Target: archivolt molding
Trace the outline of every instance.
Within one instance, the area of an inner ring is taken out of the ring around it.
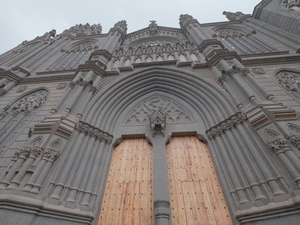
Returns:
[[[186,123],[195,122],[193,116],[182,106],[176,102],[172,100],[165,97],[159,96],[153,96],[136,106],[132,112],[130,112],[128,116],[122,124],[126,126],[139,125],[149,125],[149,116],[158,109],[166,116],[166,120],[167,124],[178,123]]]
[[[148,68],[139,72],[134,72],[123,77],[105,88],[95,96],[95,97],[89,104],[85,113],[86,117],[85,121],[96,126],[110,131],[114,129],[116,120],[119,116],[131,102],[147,94],[157,92],[167,93],[170,94],[184,102],[188,103],[196,112],[197,116],[202,118],[202,120],[206,127],[210,127],[220,121],[236,112],[236,107],[228,95],[223,90],[213,83],[208,81],[197,74],[175,69],[156,66],[158,67]]]
[[[281,3],[282,7],[289,9],[294,8],[294,9],[297,8],[299,9],[300,7],[300,0],[282,0]]]

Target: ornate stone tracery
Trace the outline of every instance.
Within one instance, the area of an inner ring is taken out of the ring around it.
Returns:
[[[252,34],[247,34],[244,32],[239,30],[233,29],[218,29],[216,32],[217,35],[222,38],[236,37],[240,37],[250,35]]]
[[[73,36],[77,36],[81,37],[93,35],[98,35],[102,33],[102,26],[99,24],[89,25],[88,23],[84,25],[80,24],[78,24],[66,30],[62,33],[62,35],[66,35],[70,34]]]
[[[149,124],[149,116],[154,112],[158,110],[166,116],[166,121],[168,124],[175,123],[189,123],[194,121],[194,119],[190,113],[179,104],[167,98],[159,96],[153,96],[137,106],[129,115],[123,123],[125,126],[138,125],[145,125]]]
[[[298,8],[300,8],[300,0],[282,0],[281,4],[282,6],[282,7],[290,9],[291,8],[295,8],[293,9]]]
[[[300,75],[297,73],[290,72],[286,71],[285,71],[278,73],[276,76],[276,78],[279,84],[290,93],[295,97],[300,100]]]

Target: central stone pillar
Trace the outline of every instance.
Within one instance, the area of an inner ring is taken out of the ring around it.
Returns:
[[[153,186],[154,212],[155,216],[154,225],[171,225],[170,197],[169,189],[168,176],[167,157],[165,145],[165,139],[161,134],[156,134],[153,138]]]

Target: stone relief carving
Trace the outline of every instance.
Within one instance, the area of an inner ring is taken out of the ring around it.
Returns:
[[[78,24],[66,30],[61,34],[64,35],[64,36],[70,34],[73,36],[83,37],[86,36],[94,35],[98,35],[102,33],[102,26],[99,24],[89,25],[88,23],[84,25],[80,24]]]
[[[14,111],[28,113],[33,110],[40,107],[45,101],[46,101],[48,92],[43,90],[34,93],[21,99],[12,106],[12,110]]]
[[[207,130],[206,132],[209,138],[212,139],[221,134],[233,128],[242,123],[247,119],[245,115],[240,112],[237,113],[231,116],[227,119],[216,125]]]
[[[285,71],[277,74],[276,77],[277,80],[280,85],[289,92],[295,97],[300,100],[300,74]]]
[[[288,134],[289,136],[287,138],[294,146],[300,150],[300,127],[297,126],[293,124],[289,124],[287,128]]]
[[[130,114],[124,122],[123,124],[128,126],[135,125],[145,125],[149,124],[149,116],[154,112],[158,110],[160,110],[166,117],[166,121],[168,124],[175,123],[185,123],[194,122],[194,120],[192,116],[191,116],[189,112],[177,103],[167,98],[159,96],[155,96],[148,99],[142,103],[137,106]]]
[[[279,138],[274,141],[268,144],[268,147],[276,153],[276,154],[283,153],[283,152],[291,150],[289,144],[288,146],[288,141],[284,138]]]
[[[266,73],[266,71],[264,69],[260,68],[254,68],[250,71],[253,73],[261,75]]]
[[[91,51],[98,48],[98,47],[95,42],[84,42],[86,43],[82,43],[74,47],[69,50],[65,50],[63,49],[60,51],[68,53],[82,52],[86,52]]]
[[[158,130],[162,132],[163,136],[165,136],[166,122],[166,115],[159,109],[157,109],[149,115],[150,127],[151,130],[154,137],[155,132]]]
[[[223,13],[229,21],[237,21],[239,20],[244,16],[246,15],[241,12],[231,13],[233,12],[228,12],[224,11]]]
[[[218,29],[216,32],[217,36],[221,37],[222,38],[236,37],[247,36],[251,35],[252,34],[247,34],[244,32],[239,30],[233,29]]]
[[[290,9],[291,8],[300,8],[300,0],[282,0],[281,4],[282,6],[282,7]]]
[[[25,91],[28,87],[29,86],[23,86],[19,87],[16,91],[16,93],[21,93]]]
[[[99,129],[95,127],[90,125],[90,124],[80,121],[77,125],[76,128],[78,132],[83,133],[86,135],[88,135],[95,138],[97,140],[99,140],[105,142],[106,144],[110,144],[112,142],[113,136],[110,134]]]
[[[55,88],[58,90],[61,90],[66,88],[67,86],[68,88],[68,83],[62,83],[58,84],[59,85]]]

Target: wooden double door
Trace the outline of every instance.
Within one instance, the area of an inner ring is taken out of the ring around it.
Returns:
[[[232,223],[222,191],[207,146],[195,137],[191,136],[185,137],[174,137],[166,147],[168,167],[169,186],[172,223],[174,225],[212,225],[216,224],[223,225],[230,225]],[[98,225],[153,225],[154,221],[152,158],[152,147],[143,139],[128,139],[122,141],[114,150],[100,214]]]

